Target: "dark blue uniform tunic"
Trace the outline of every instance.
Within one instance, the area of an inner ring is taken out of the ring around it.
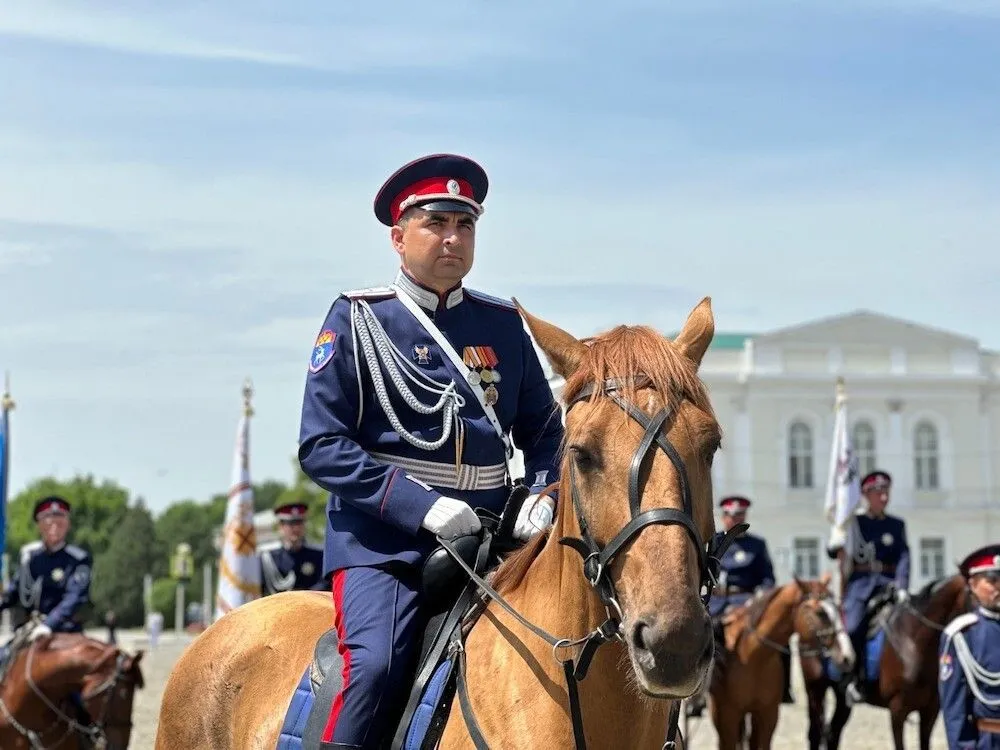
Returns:
[[[712,594],[709,604],[709,612],[714,617],[720,615],[728,605],[738,606],[746,602],[758,588],[767,588],[775,586],[775,577],[772,562],[766,542],[763,538],[751,534],[745,533],[734,541],[721,559],[720,585],[718,590]],[[717,538],[725,535],[719,531]]]
[[[977,726],[978,720],[987,719],[1000,723],[1000,613],[981,608],[975,613],[962,614],[950,623],[941,640],[939,650],[940,671],[938,684],[941,708],[949,750],[1000,750],[1000,732],[980,730]]]
[[[323,740],[366,748],[378,741],[379,723],[408,679],[422,622],[420,614],[419,565],[436,544],[433,535],[421,528],[421,521],[442,494],[500,514],[511,491],[504,466],[508,451],[464,376],[391,288],[342,294],[331,307],[313,349],[302,409],[299,458],[303,470],[313,481],[330,492],[324,571],[330,571],[344,666],[344,686],[333,705]],[[536,493],[558,480],[558,453],[563,434],[561,415],[534,348],[513,304],[460,286],[443,296],[422,287],[401,271],[395,287],[417,303],[479,379],[484,392],[492,387],[495,413],[504,432],[524,454],[526,481]],[[465,403],[458,408],[461,424],[436,448],[416,447],[402,437],[399,426],[424,441],[440,441],[443,432],[442,413],[421,414],[409,405],[378,354],[378,330],[373,330],[373,351],[365,353],[363,330],[377,328],[358,321],[364,313],[375,318],[389,340],[380,347],[397,360],[398,377],[424,406],[433,406],[441,396],[414,384],[412,377],[439,391],[450,384]],[[380,395],[369,368],[373,360],[385,388]],[[461,442],[461,472],[455,472],[457,442]]]
[[[56,550],[48,550],[39,541],[22,548],[20,564],[0,602],[0,610],[15,606],[20,606],[28,616],[35,612],[45,615],[43,622],[54,632],[82,632],[83,627],[79,613],[81,608],[89,602],[92,562],[90,554],[78,546],[65,544]]]
[[[860,540],[854,555],[851,571],[845,586],[843,603],[845,616],[845,627],[857,646],[864,636],[861,631],[864,623],[867,604],[875,594],[889,584],[894,584],[899,590],[907,590],[909,586],[910,568],[910,553],[907,540],[905,522],[898,517],[887,515],[877,518],[867,515],[856,517]]]
[[[293,590],[325,590],[326,586],[323,576],[323,548],[306,543],[297,549],[292,549],[279,543],[262,547],[259,554],[261,566],[262,594],[266,595]]]

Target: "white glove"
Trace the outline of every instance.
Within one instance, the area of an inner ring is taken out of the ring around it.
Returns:
[[[552,526],[554,511],[554,504],[550,497],[535,494],[528,497],[522,504],[515,522],[513,532],[514,538],[523,541],[529,539],[532,535],[541,531],[546,531]]]
[[[38,639],[52,634],[51,628],[43,623],[39,623],[31,632],[28,639],[30,643]]]
[[[447,540],[476,533],[481,529],[481,521],[469,505],[463,501],[448,497],[442,495],[430,508],[422,522],[422,527]]]

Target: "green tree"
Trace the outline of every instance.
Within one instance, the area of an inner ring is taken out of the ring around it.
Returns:
[[[99,556],[95,561],[91,598],[93,603],[93,617],[97,622],[101,622],[105,612],[110,609],[115,611],[119,624],[124,627],[134,627],[143,625],[143,577],[152,572],[160,552],[152,516],[141,502],[127,510],[121,523],[106,552]]]
[[[68,541],[88,550],[95,559],[106,551],[128,508],[129,491],[113,481],[106,479],[99,483],[90,475],[78,476],[66,481],[61,481],[51,477],[40,478],[32,483],[11,500],[8,506],[6,551],[14,561],[21,546],[40,537],[32,515],[34,504],[40,499],[49,495],[59,495],[66,498],[72,505],[72,525]]]

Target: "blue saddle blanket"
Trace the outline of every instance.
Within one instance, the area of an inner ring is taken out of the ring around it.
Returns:
[[[885,633],[884,629],[879,629],[875,636],[866,641],[865,658],[865,674],[868,682],[873,682],[879,679],[879,667],[885,644]],[[826,675],[832,681],[837,682],[844,676],[829,657],[824,657],[823,662]]]
[[[311,686],[311,666],[306,668],[301,679],[295,689],[279,735],[276,750],[318,750],[318,748],[306,747],[303,739],[307,723],[315,704],[315,695]],[[444,660],[436,669],[426,687],[408,728],[404,750],[420,750],[429,729],[451,673],[451,660]],[[315,706],[316,710],[329,710],[329,707]]]

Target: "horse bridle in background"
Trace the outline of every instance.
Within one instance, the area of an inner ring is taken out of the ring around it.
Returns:
[[[577,640],[558,639],[526,620],[507,603],[461,559],[461,555],[445,540],[439,540],[480,589],[523,625],[553,646],[554,653],[559,648],[583,645],[575,664],[572,659],[560,660],[566,678],[576,749],[583,750],[586,746],[577,683],[585,677],[591,661],[599,646],[612,640],[623,640],[622,629],[623,614],[608,571],[615,558],[636,535],[650,525],[678,525],[683,527],[694,544],[698,556],[702,605],[707,607],[713,588],[717,583],[721,557],[736,538],[750,528],[748,523],[737,524],[723,534],[717,536],[707,545],[703,543],[693,520],[693,503],[685,464],[667,437],[664,428],[673,411],[668,404],[650,418],[617,393],[631,383],[616,379],[606,379],[598,392],[608,397],[642,427],[645,432],[633,456],[629,471],[629,501],[631,520],[603,547],[593,538],[579,501],[575,465],[570,461],[570,495],[581,531],[581,538],[563,538],[559,542],[577,551],[583,556],[584,574],[606,608],[608,619],[589,635]],[[640,472],[655,449],[655,445],[669,457],[677,473],[681,489],[682,509],[663,507],[641,512]],[[459,661],[458,689],[461,708],[474,743],[479,750],[489,748],[472,713],[465,684],[465,653],[459,642],[455,653]],[[680,704],[679,700],[672,705],[664,750],[676,749]],[[592,397],[597,389],[597,383],[584,387],[567,406],[567,413],[577,404]],[[651,385],[649,378],[639,375],[632,384],[636,388]]]

